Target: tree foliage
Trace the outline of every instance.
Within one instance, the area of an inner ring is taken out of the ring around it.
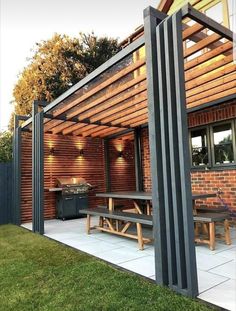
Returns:
[[[12,134],[9,132],[0,132],[0,162],[7,162],[11,161],[12,157]]]
[[[71,38],[66,35],[55,34],[51,39],[37,43],[34,52],[34,56],[30,59],[30,63],[22,72],[14,88],[13,93],[15,103],[15,114],[30,115],[31,113],[33,100],[42,100],[50,102],[56,98],[100,65],[117,53],[118,49],[117,40],[105,37],[98,37],[93,34],[87,34],[80,33],[79,38]]]

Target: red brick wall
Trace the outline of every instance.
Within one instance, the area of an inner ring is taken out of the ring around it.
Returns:
[[[234,209],[236,212],[236,169],[226,170],[217,170],[212,169],[205,171],[192,171],[191,175],[192,177],[192,187],[193,191],[199,192],[216,191],[219,187],[224,191],[223,197],[224,201],[228,204],[230,208]],[[236,100],[230,104],[224,104],[214,108],[210,108],[203,111],[192,113],[188,115],[188,119],[189,127],[195,127],[214,122],[221,121],[236,117]],[[145,191],[151,191],[150,161],[150,153],[148,139],[148,129],[146,128],[142,130],[142,150],[143,172],[143,183]],[[209,204],[214,205],[218,205],[220,204],[218,199],[209,199]],[[207,203],[199,201],[199,204],[203,203]]]

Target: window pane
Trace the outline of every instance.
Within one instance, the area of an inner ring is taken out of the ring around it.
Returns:
[[[192,159],[192,165],[195,166],[203,165],[207,165],[209,161],[208,156],[207,136],[207,134],[206,129],[202,129],[200,130],[192,131],[191,134],[191,139]]]
[[[222,2],[219,2],[219,3],[211,7],[205,11],[206,15],[218,22],[218,23],[223,24],[223,9]]]
[[[215,164],[220,164],[225,163],[225,164],[234,162],[233,148],[232,137],[232,131],[231,124],[223,124],[225,125],[221,125],[213,127],[213,138],[214,146]]]

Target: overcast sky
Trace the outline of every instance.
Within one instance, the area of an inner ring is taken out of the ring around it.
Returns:
[[[120,41],[133,32],[136,27],[142,24],[142,15],[143,9],[150,5],[156,8],[160,0],[55,0],[0,0],[0,130],[6,129],[8,124],[10,114],[12,110],[12,90],[17,80],[17,76],[27,64],[26,58],[31,56],[31,50],[36,42],[50,38],[55,32],[72,36],[77,36],[80,31],[85,32],[89,32],[94,31],[96,35],[105,35],[119,38]]]

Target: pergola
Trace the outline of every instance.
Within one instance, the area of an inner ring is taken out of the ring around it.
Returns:
[[[233,33],[229,30],[188,5],[169,17],[161,12],[149,7],[144,12],[144,34],[51,103],[34,102],[31,118],[17,116],[14,135],[14,160],[15,172],[14,176],[15,202],[14,207],[15,223],[20,224],[20,149],[21,131],[32,131],[33,213],[33,231],[44,234],[43,210],[44,206],[43,137],[45,133],[91,137],[98,137],[105,139],[134,131],[138,135],[140,127],[148,125],[151,157],[153,219],[154,225],[156,278],[157,283],[169,286],[177,291],[195,297],[198,293],[192,209],[192,202],[188,140],[187,113],[226,102],[236,97],[236,65],[233,61],[232,50]],[[26,120],[19,126],[20,119]]]

